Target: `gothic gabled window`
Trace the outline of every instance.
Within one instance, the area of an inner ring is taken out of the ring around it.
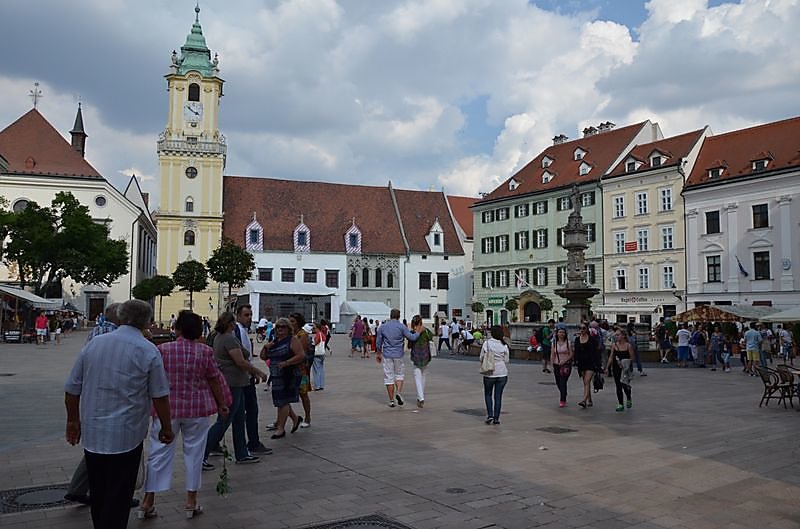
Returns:
[[[188,88],[188,101],[200,101],[200,86],[196,83],[191,83]]]
[[[253,216],[253,220],[245,227],[245,235],[246,249],[249,251],[263,251],[264,234],[263,229],[256,219],[256,215],[254,211]]]
[[[347,254],[360,254],[362,251],[362,235],[360,230],[355,223],[354,218],[352,225],[347,231],[344,236],[345,248]]]
[[[310,252],[311,241],[310,240],[310,230],[307,225],[303,224],[302,215],[300,223],[295,229],[293,235],[293,245],[295,253],[305,253]]]
[[[442,253],[444,250],[444,235],[442,226],[440,225],[438,216],[434,221],[428,233],[425,238],[428,244],[429,250],[433,253]]]

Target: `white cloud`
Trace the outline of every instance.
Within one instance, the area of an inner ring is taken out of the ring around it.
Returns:
[[[585,125],[610,120],[620,125],[644,119],[658,120],[666,134],[677,134],[709,124],[717,132],[797,114],[796,80],[800,77],[794,34],[800,22],[799,0],[747,0],[709,8],[706,0],[650,0],[635,41],[627,26],[595,18],[597,10],[576,15],[547,12],[524,0],[387,0],[373,3],[347,0],[242,0],[234,4],[204,5],[200,18],[209,47],[220,54],[221,74],[227,81],[221,108],[221,126],[228,139],[227,173],[379,184],[391,179],[398,187],[445,186],[449,192],[472,194],[491,189],[530,160],[560,132],[573,137]],[[0,36],[1,47],[16,50],[0,66],[0,92],[6,96],[0,110],[0,123],[10,123],[30,107],[27,95],[35,75],[42,75],[44,94],[41,111],[62,132],[71,129],[77,93],[83,94],[89,160],[118,186],[134,171],[152,196],[158,193],[155,142],[167,115],[163,80],[170,52],[182,44],[194,18],[191,5],[144,0],[135,10],[123,1],[78,0],[74,6],[50,2],[54,22],[43,21],[27,3],[2,3],[0,18],[17,22]],[[486,123],[475,123],[482,115],[468,115],[463,106],[477,99],[486,100]],[[494,139],[475,144],[465,141],[465,129],[480,137],[492,130]],[[38,37],[19,46],[27,33]],[[72,35],[79,18],[81,33]]]

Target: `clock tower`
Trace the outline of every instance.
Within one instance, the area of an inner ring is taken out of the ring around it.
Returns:
[[[211,254],[220,244],[222,232],[222,190],[226,153],[225,137],[219,132],[218,115],[224,80],[219,77],[218,60],[216,56],[212,59],[200,26],[198,5],[195,21],[179,54],[172,51],[170,71],[165,77],[167,82],[168,110],[167,123],[157,142],[160,176],[160,201],[157,213],[158,247],[158,274],[171,276],[179,263],[192,259],[205,264]],[[193,310],[214,320],[222,301],[218,285],[210,280],[206,291],[193,293]],[[163,318],[189,307],[189,294],[176,289],[169,298],[163,298]]]

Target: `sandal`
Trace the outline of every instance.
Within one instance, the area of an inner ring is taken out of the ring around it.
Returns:
[[[149,519],[157,517],[157,511],[154,505],[148,510],[141,509],[137,510],[136,515],[137,519],[142,520]]]
[[[196,516],[203,513],[203,508],[202,506],[198,504],[193,508],[188,507],[184,509],[186,519],[191,519]]]

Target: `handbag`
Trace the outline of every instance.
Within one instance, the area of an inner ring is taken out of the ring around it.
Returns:
[[[323,340],[314,346],[314,356],[325,356],[326,354],[325,344]]]
[[[593,376],[593,387],[595,392],[602,390],[604,386],[604,377],[601,371],[597,369]]]
[[[483,356],[480,366],[480,374],[487,376],[494,374],[494,353],[489,351],[486,346],[488,344],[484,344],[482,352]]]
[[[569,376],[571,372],[571,364],[569,363],[565,363],[560,366],[560,373],[562,377],[569,377]]]

